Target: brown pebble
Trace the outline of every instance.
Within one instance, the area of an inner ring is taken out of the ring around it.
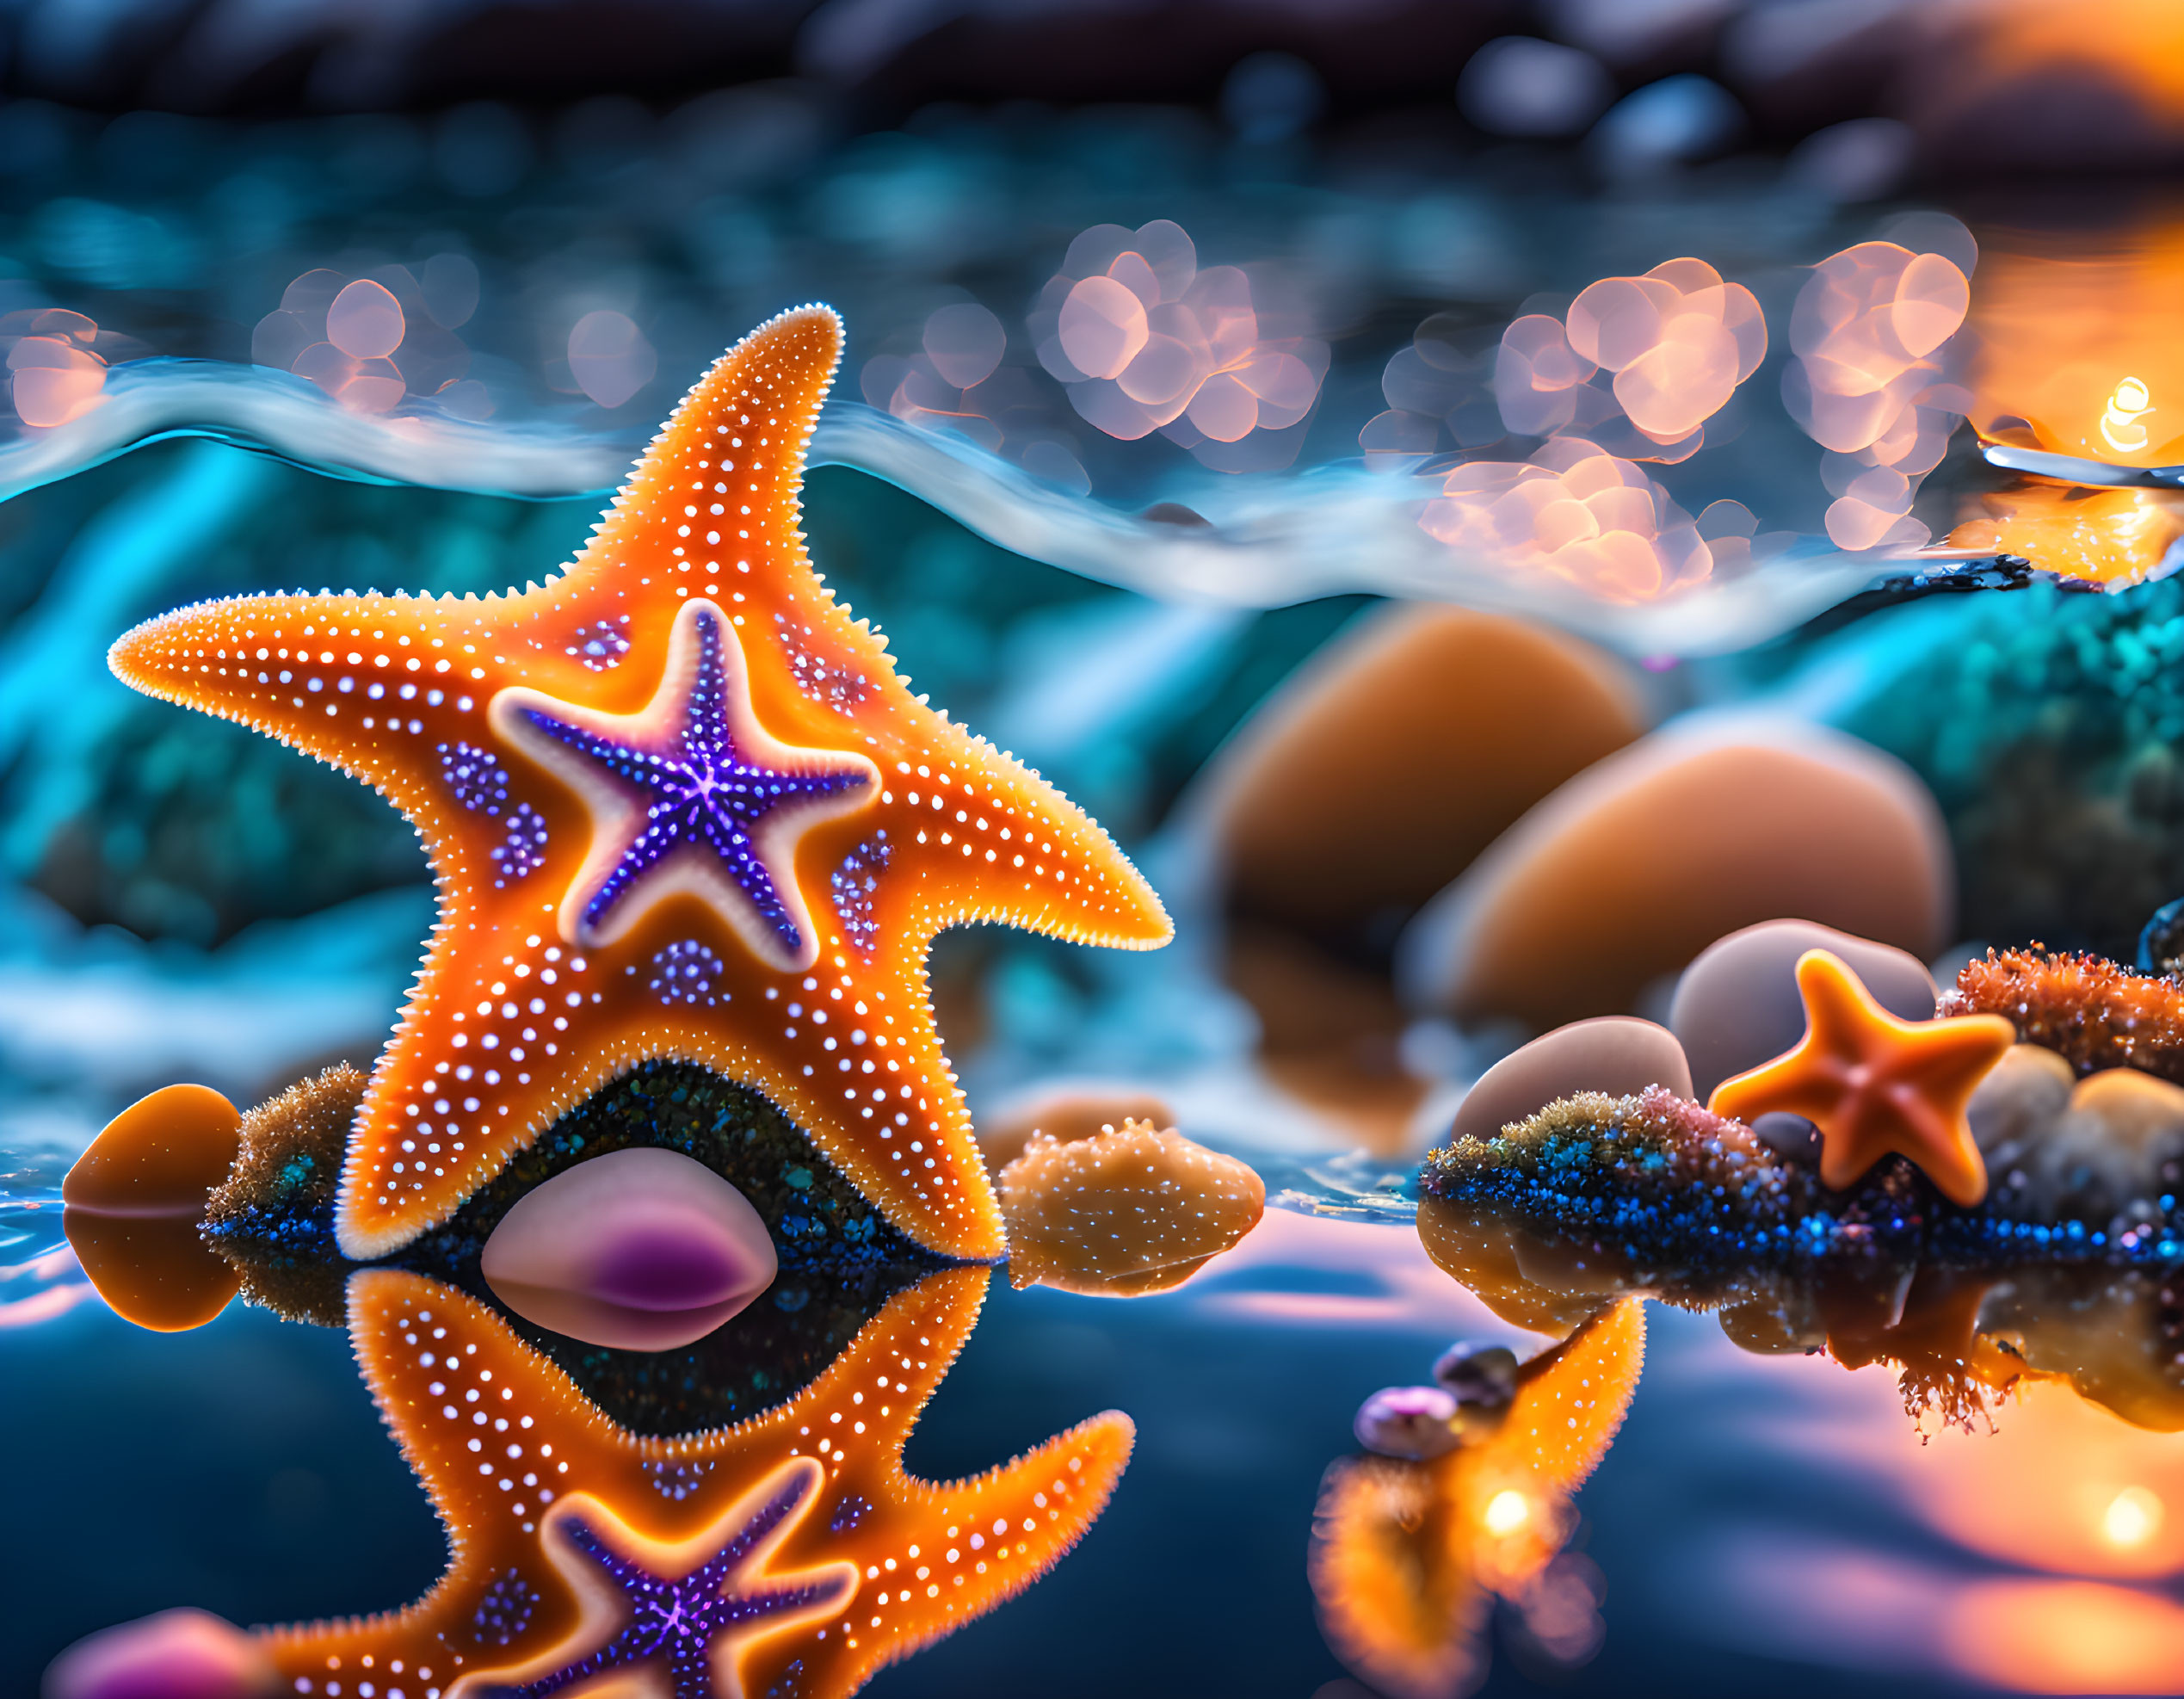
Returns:
[[[1693,1096],[1692,1073],[1675,1035],[1656,1023],[1632,1016],[1608,1016],[1573,1022],[1538,1038],[1494,1064],[1469,1089],[1455,1114],[1447,1140],[1490,1138],[1504,1127],[1527,1119],[1550,1103],[1580,1091],[1596,1091],[1615,1097],[1635,1095],[1657,1084],[1687,1099]]]
[[[1784,1054],[1801,1040],[1806,1020],[1796,979],[1796,961],[1809,950],[1826,949],[1843,961],[1884,1008],[1904,1020],[1933,1019],[1939,992],[1923,961],[1907,952],[1803,919],[1774,919],[1735,931],[1711,943],[1685,968],[1676,985],[1668,1022],[1689,1056],[1695,1093],[1703,1100],[1724,1080]]]
[[[999,1176],[1000,1204],[1009,1232],[1011,1281],[1019,1287],[1037,1283],[1090,1294],[1133,1295],[1178,1286],[1213,1256],[1231,1247],[1257,1224],[1264,1210],[1265,1184],[1249,1165],[1145,1122],[1134,1121],[1069,1144],[1039,1135]]]
[[[1718,937],[1782,915],[1806,918],[1928,957],[1947,939],[1954,900],[1950,853],[1938,809],[1922,782],[1903,764],[1859,741],[1816,726],[1737,720],[1653,737],[1595,764],[1528,812],[1410,923],[1398,949],[1398,975],[1410,1003],[1467,1020],[1509,1016],[1542,1028],[1632,1008],[1646,986],[1681,969]]]
[[[1230,909],[1317,930],[1341,927],[1391,908],[1406,911],[1429,899],[1522,812],[1565,779],[1639,735],[1644,722],[1619,665],[1603,652],[1558,633],[1505,616],[1433,604],[1397,604],[1359,621],[1319,652],[1261,708],[1210,764],[1199,794],[1210,813]]]

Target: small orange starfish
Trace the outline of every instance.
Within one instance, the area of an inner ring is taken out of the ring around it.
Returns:
[[[969,1258],[1001,1254],[1003,1226],[929,1010],[923,963],[933,936],[954,923],[995,920],[1087,942],[1149,948],[1171,936],[1159,900],[1101,830],[1038,776],[910,695],[877,634],[833,600],[807,559],[798,522],[804,450],[839,358],[843,331],[831,309],[811,306],[762,325],[702,378],[645,455],[577,559],[542,584],[484,598],[371,594],[256,596],[199,605],[147,622],[114,646],[113,669],[136,689],[262,729],[375,786],[423,836],[439,884],[440,919],[415,988],[358,1112],[336,1207],[340,1248],[361,1261],[390,1254],[442,1220],[569,1108],[642,1060],[666,1055],[706,1066],[766,1093],[894,1223],[935,1251]]]
[[[1984,1164],[1966,1123],[1965,1108],[1980,1081],[2016,1041],[2014,1026],[1998,1016],[1976,1015],[1916,1022],[1900,1020],[1879,1005],[1842,959],[1816,949],[1800,956],[1795,969],[1807,1020],[1807,1034],[1792,1051],[1718,1084],[1707,1103],[1711,1113],[1748,1121],[1767,1112],[1786,1111],[1806,1116],[1819,1127],[1823,1143],[1819,1172],[1825,1185],[1840,1189],[1852,1185],[1885,1154],[1900,1153],[1918,1166],[1948,1199],[1968,1208],[1980,1202],[1988,1190]]]
[[[1015,1596],[1061,1558],[1100,1515],[1132,1448],[1132,1424],[1117,1412],[1097,1416],[986,1475],[945,1484],[910,1480],[899,1464],[904,1438],[974,1325],[990,1271],[945,1270],[891,1300],[825,1374],[783,1406],[732,1428],[675,1440],[637,1438],[610,1420],[484,1305],[441,1282],[408,1271],[373,1268],[352,1276],[348,1297],[353,1343],[375,1400],[447,1527],[453,1556],[447,1576],[417,1604],[378,1616],[260,1630],[266,1650],[293,1693],[464,1699],[573,1690],[672,1694],[675,1699],[793,1692],[800,1699],[837,1699],[897,1660]]]

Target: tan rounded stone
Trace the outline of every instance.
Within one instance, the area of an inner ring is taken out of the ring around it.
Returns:
[[[1636,738],[1644,727],[1637,700],[1619,664],[1603,652],[1558,633],[1502,615],[1433,604],[1395,604],[1360,620],[1318,652],[1265,703],[1212,761],[1200,787],[1231,910],[1317,928],[1420,905],[1441,888],[1526,810],[1568,777]]]
[[[2033,1044],[2021,1043],[2014,1046],[1977,1086],[1966,1109],[1971,1134],[1991,1174],[2006,1173],[2024,1161],[2029,1151],[2049,1135],[2070,1103],[2077,1078],[2070,1063],[2058,1053]]]
[[[1724,1079],[1757,1066],[1792,1049],[1804,1035],[1806,1020],[1794,973],[1798,959],[1811,949],[1825,949],[1842,960],[1883,1007],[1904,1020],[1924,1021],[1934,1017],[1938,990],[1923,962],[1911,954],[1808,921],[1774,918],[1715,940],[1692,961],[1677,981],[1668,1022],[1689,1058],[1695,1093],[1702,1101]]]
[[[1471,1087],[1456,1111],[1448,1137],[1451,1142],[1468,1137],[1491,1139],[1502,1127],[1526,1119],[1551,1103],[1579,1091],[1597,1091],[1615,1097],[1634,1095],[1658,1084],[1687,1099],[1693,1095],[1691,1070],[1675,1034],[1656,1023],[1632,1016],[1611,1016],[1593,1018],[1563,1027],[1527,1044],[1489,1068]]]
[[[2087,1218],[2096,1226],[2142,1203],[2150,1208],[2165,1189],[2162,1165],[2184,1156],[2184,1088],[2132,1068],[2115,1068],[2097,1072],[2077,1083],[2063,1113],[2021,1163],[2033,1182],[2034,1200],[2046,1210]]]
[[[1680,970],[1711,942],[1736,930],[1782,916],[1808,919],[1927,957],[1945,943],[1953,918],[1953,886],[1948,844],[1938,808],[1921,782],[1902,763],[1858,740],[1808,724],[1737,718],[1654,735],[1595,764],[1529,811],[1412,921],[1398,948],[1398,978],[1413,1004],[1465,1019],[1508,1016],[1543,1027],[1632,1008],[1647,985]]]

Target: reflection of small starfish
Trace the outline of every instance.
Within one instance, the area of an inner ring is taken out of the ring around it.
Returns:
[[[770,1583],[762,1576],[766,1558],[804,1512],[824,1472],[816,1461],[805,1457],[762,1486],[755,1513],[749,1498],[729,1511],[700,1545],[731,1529],[730,1538],[694,1569],[680,1577],[657,1574],[642,1559],[626,1555],[615,1546],[635,1543],[630,1531],[602,1507],[588,1513],[621,1536],[612,1545],[573,1511],[550,1518],[565,1541],[591,1560],[620,1597],[630,1620],[618,1634],[598,1650],[536,1679],[497,1690],[507,1699],[540,1699],[608,1671],[662,1659],[666,1664],[675,1699],[702,1699],[714,1692],[713,1655],[716,1642],[761,1621],[784,1628],[794,1619],[817,1620],[837,1614],[857,1586],[854,1565],[839,1564]]]
[[[1990,1395],[2004,1392],[2018,1377],[2018,1368],[1983,1342],[1977,1325],[1983,1304],[1996,1281],[1971,1271],[1923,1266],[1900,1278],[1895,1292],[1886,1294],[1855,1278],[1822,1281],[1816,1289],[1820,1314],[1828,1329],[1828,1352],[1849,1369],[1891,1361],[1901,1366],[1900,1387],[1907,1412],[1916,1422],[1930,1412],[1945,1425],[1970,1429],[1974,1420],[1986,1414]]]

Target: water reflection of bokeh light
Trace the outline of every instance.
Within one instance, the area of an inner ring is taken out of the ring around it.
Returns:
[[[1497,1536],[1504,1536],[1515,1532],[1531,1517],[1531,1506],[1525,1495],[1513,1489],[1503,1489],[1489,1501],[1483,1514],[1484,1524],[1489,1532]]]
[[[1968,381],[1977,400],[1971,417],[1983,431],[2050,450],[2138,466],[2164,464],[2184,456],[2184,426],[2170,410],[2184,386],[2184,356],[2173,333],[2181,281],[2184,281],[2184,226],[2172,218],[2096,242],[2013,232],[1983,259],[1971,325],[1978,338]]]
[[[2110,1544],[2121,1548],[2135,1548],[2144,1545],[2158,1532],[2165,1518],[2165,1507],[2162,1499],[2145,1486],[2134,1485],[2122,1488],[2110,1502],[2101,1518],[2101,1533]]]
[[[2110,448],[2120,453],[2139,453],[2149,446],[2148,431],[2141,421],[2145,415],[2155,411],[2146,386],[2136,377],[2125,377],[2111,394],[2101,422],[2101,436]]]
[[[2184,1571],[2184,1526],[2165,1515],[2168,1503],[2184,1495],[2184,1461],[2179,1461],[2174,1436],[2135,1427],[2061,1383],[2045,1381],[2020,1386],[2017,1397],[1996,1410],[1994,1432],[1941,1435],[1932,1446],[1894,1448],[1901,1486],[1930,1524],[1963,1546],[1992,1558],[2047,1572],[2105,1579],[2150,1579]]]

